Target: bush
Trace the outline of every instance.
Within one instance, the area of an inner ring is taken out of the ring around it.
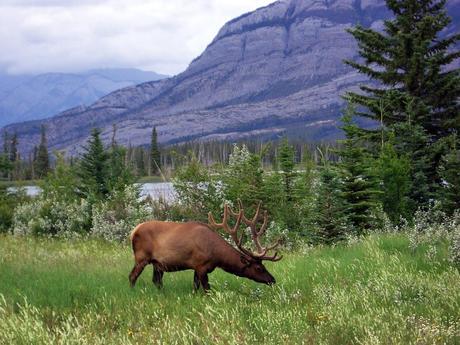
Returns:
[[[6,186],[0,186],[0,233],[4,233],[9,232],[12,226],[13,222],[14,211],[17,206],[21,203],[28,199],[24,191],[20,188],[13,193],[9,192]]]
[[[138,188],[132,185],[128,185],[122,190],[113,192],[106,201],[96,204],[93,208],[93,214],[91,234],[109,241],[123,241],[127,239],[130,233],[136,225],[146,220],[151,216],[151,212],[145,203],[140,201]]]
[[[14,213],[13,222],[13,233],[17,235],[40,235],[63,236],[70,234],[82,234],[88,232],[88,226],[91,217],[88,203],[84,200],[69,202],[53,199],[46,199],[41,196],[31,202],[25,203],[17,207]]]

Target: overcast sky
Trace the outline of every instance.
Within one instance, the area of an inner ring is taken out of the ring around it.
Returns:
[[[275,0],[0,0],[0,72],[7,72],[11,74],[57,72],[75,72],[96,68],[123,67],[133,67],[165,74],[176,74],[184,70],[191,61],[202,52],[215,36],[222,25],[229,20],[242,14],[273,2]]]

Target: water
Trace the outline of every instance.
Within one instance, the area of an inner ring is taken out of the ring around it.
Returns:
[[[172,183],[167,182],[165,183],[146,183],[140,184],[141,196],[143,198],[150,196],[154,200],[158,200],[161,198],[168,202],[172,202],[176,200],[176,194],[173,187]],[[41,189],[37,186],[22,186],[28,196],[34,197],[41,193]],[[17,191],[17,187],[11,187],[7,190],[13,193]]]

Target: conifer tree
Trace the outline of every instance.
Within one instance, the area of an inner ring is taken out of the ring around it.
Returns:
[[[37,151],[35,160],[34,165],[35,165],[34,170],[35,173],[38,178],[42,178],[46,176],[49,171],[49,157],[47,145],[46,134],[46,129],[42,124],[41,131],[41,138],[39,146]]]
[[[409,157],[403,155],[399,155],[395,149],[393,140],[390,138],[383,146],[375,168],[377,169],[376,173],[379,177],[381,182],[381,193],[379,197],[381,201],[384,210],[392,222],[398,222],[402,217],[406,219],[410,219],[410,201],[409,196],[412,189],[411,176],[411,166]]]
[[[450,149],[448,153],[443,156],[440,168],[440,174],[443,180],[443,184],[440,193],[440,199],[443,205],[443,207],[448,214],[452,214],[456,209],[460,209],[460,152],[459,141],[456,133],[449,138],[450,144]]]
[[[343,181],[342,190],[344,199],[346,203],[346,208],[345,212],[351,224],[354,228],[357,234],[361,234],[367,230],[373,228],[376,224],[375,214],[379,204],[377,195],[379,194],[377,178],[371,168],[371,159],[364,146],[360,137],[360,130],[358,126],[352,122],[352,115],[353,109],[349,108],[345,115],[342,117],[343,127],[346,137],[346,139],[342,141],[343,147],[339,152],[341,160],[340,166],[343,177]]]
[[[19,158],[18,149],[18,137],[16,131],[13,135],[13,136],[10,143],[9,154],[9,160],[12,162],[17,162]]]
[[[336,168],[332,166],[329,162],[324,162],[319,171],[319,187],[316,194],[317,198],[315,208],[314,220],[317,228],[316,235],[318,240],[323,243],[330,244],[334,242],[339,241],[345,238],[348,228],[348,220],[345,213],[345,202],[341,194],[342,185],[339,174]]]
[[[156,127],[154,126],[152,130],[151,141],[151,151],[150,156],[151,174],[154,175],[160,173],[161,167],[161,154],[159,149],[158,142]]]
[[[82,194],[92,197],[101,198],[107,195],[109,191],[109,186],[110,177],[107,164],[108,160],[108,156],[103,146],[100,136],[100,130],[96,128],[92,130],[92,132],[87,144],[84,148],[84,152],[81,156],[81,159],[79,163],[78,175],[80,179],[80,190]]]
[[[119,145],[116,140],[116,125],[113,125],[113,130],[111,144],[109,152],[107,153],[108,173],[108,180],[107,187],[109,191],[115,190],[119,190],[123,189],[126,185],[134,183],[134,178],[132,173],[127,164],[126,159],[126,148]]]
[[[295,174],[294,175],[295,157],[295,152],[293,147],[289,143],[286,136],[282,141],[280,146],[278,155],[279,155],[278,159],[279,163],[281,169],[284,182],[284,187],[287,201],[292,201],[292,184]]]
[[[394,14],[396,18],[384,21],[384,33],[358,26],[349,31],[358,42],[360,55],[364,59],[363,63],[349,60],[345,62],[387,88],[379,88],[368,86],[361,87],[364,94],[349,92],[348,97],[351,102],[365,107],[366,111],[360,114],[382,122],[387,126],[395,123],[412,121],[420,125],[434,138],[440,138],[450,133],[452,129],[460,127],[460,105],[458,101],[460,94],[460,77],[458,69],[446,69],[446,66],[460,56],[460,52],[455,49],[456,43],[460,38],[460,33],[443,39],[439,33],[448,26],[451,21],[444,8],[447,0],[386,0],[387,6]],[[380,107],[383,99],[386,107],[385,115],[382,119]],[[407,102],[412,102],[412,115],[406,112]]]

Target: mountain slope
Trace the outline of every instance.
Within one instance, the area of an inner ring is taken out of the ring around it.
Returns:
[[[51,73],[34,76],[16,76],[0,75],[0,126],[15,122],[45,118],[78,105],[90,105],[103,96],[118,89],[148,81],[161,79],[167,77],[151,72],[147,72],[134,69],[101,69],[78,74]]]
[[[198,138],[205,139],[220,138],[231,139],[262,134],[278,133],[289,127],[302,128],[316,139],[337,135],[337,122],[343,102],[340,96],[348,89],[364,82],[365,78],[344,65],[342,60],[357,58],[355,41],[345,30],[358,22],[376,28],[381,27],[381,21],[389,16],[383,0],[287,0],[279,1],[233,20],[225,25],[203,53],[191,63],[187,70],[175,77],[119,90],[101,99],[92,105],[71,110],[45,122],[49,132],[49,143],[55,148],[63,148],[73,153],[86,139],[92,126],[102,127],[105,140],[109,140],[113,123],[118,124],[117,141],[126,144],[140,145],[149,143],[150,131],[153,125],[157,125],[160,141],[164,143],[180,142]],[[17,131],[24,149],[29,148],[39,140],[39,121],[7,127],[8,131]],[[450,0],[449,5],[450,14],[460,13],[460,0]],[[457,16],[451,30],[458,30],[459,20]]]

